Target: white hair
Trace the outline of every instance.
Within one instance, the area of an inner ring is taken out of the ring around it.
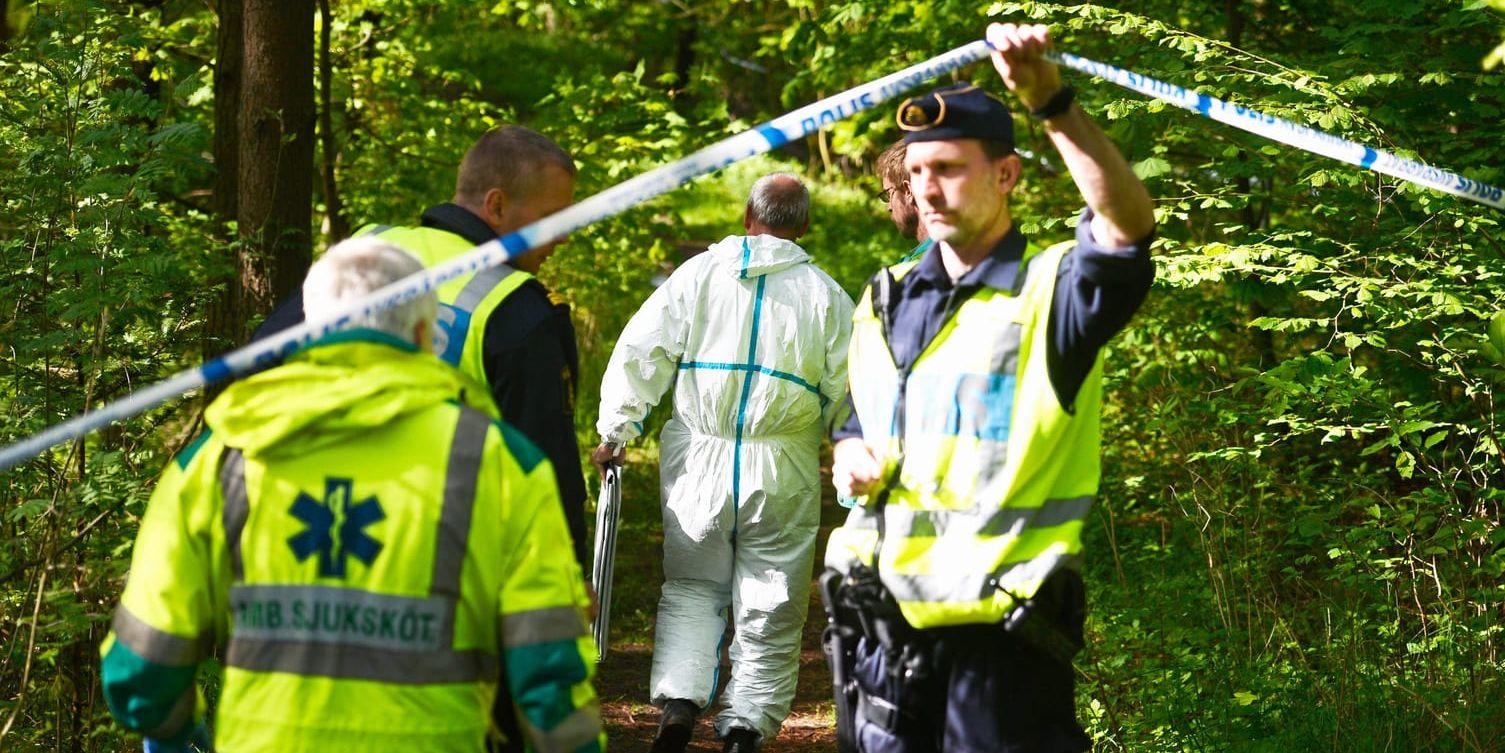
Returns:
[[[304,313],[308,321],[330,320],[345,304],[423,269],[422,263],[415,257],[393,244],[376,237],[360,237],[345,240],[328,249],[311,267],[303,283]],[[350,326],[370,328],[411,342],[418,322],[427,322],[430,328],[435,324],[437,310],[437,295],[431,291],[399,305],[361,317],[353,317]],[[416,345],[429,351],[432,345],[426,340]]]

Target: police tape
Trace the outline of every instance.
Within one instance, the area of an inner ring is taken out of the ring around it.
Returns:
[[[1505,209],[1505,193],[1499,188],[1438,168],[1376,149],[1283,119],[1129,71],[1064,52],[1049,55],[1057,63],[1145,95],[1197,113],[1211,119],[1281,143],[1499,209]]]
[[[987,44],[980,40],[806,106],[704,148],[677,161],[622,182],[548,217],[471,250],[462,256],[416,273],[359,299],[324,320],[305,323],[239,349],[94,410],[79,415],[0,450],[0,471],[7,470],[58,444],[74,440],[111,423],[129,418],[201,387],[271,365],[293,351],[328,334],[348,328],[353,321],[409,301],[463,275],[498,264],[669,191],[693,179],[749,157],[764,153],[870,108],[921,83],[980,60],[990,53]]]
[[[400,280],[354,302],[328,319],[305,323],[229,353],[95,410],[89,411],[0,450],[0,471],[7,470],[58,444],[77,439],[98,428],[138,414],[201,387],[271,365],[295,350],[325,335],[348,328],[354,320],[402,304],[463,275],[503,263],[520,254],[665,193],[693,179],[749,157],[764,153],[867,109],[925,81],[976,62],[990,54],[987,42],[979,40],[899,71],[816,102],[704,148],[677,161],[622,182],[561,211],[476,248],[459,257]],[[1058,52],[1049,55],[1055,62],[1266,138],[1500,209],[1505,209],[1505,192],[1496,187],[1165,82],[1068,53]]]

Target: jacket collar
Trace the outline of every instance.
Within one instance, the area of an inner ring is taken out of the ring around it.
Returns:
[[[422,213],[421,220],[422,226],[441,230],[460,236],[473,244],[478,245],[495,240],[498,236],[486,222],[472,212],[456,204],[446,202],[429,208]]]
[[[956,288],[987,287],[1000,290],[1012,290],[1027,246],[1027,241],[1015,223],[984,259],[955,282]],[[944,266],[939,243],[931,245],[913,272],[916,277],[938,288],[949,289],[953,284]]]

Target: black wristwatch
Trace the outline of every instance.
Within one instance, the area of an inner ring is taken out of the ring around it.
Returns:
[[[1031,117],[1037,120],[1045,121],[1062,114],[1067,111],[1074,102],[1075,94],[1073,87],[1068,84],[1063,84],[1043,105],[1030,111]]]

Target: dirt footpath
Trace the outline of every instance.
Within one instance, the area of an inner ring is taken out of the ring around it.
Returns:
[[[657,730],[658,711],[647,702],[652,645],[643,642],[613,643],[607,660],[598,667],[597,690],[602,700],[603,715],[608,735],[608,749],[614,753],[646,753]],[[825,619],[816,587],[812,582],[809,614],[804,631],[796,696],[791,713],[778,737],[765,743],[761,750],[770,753],[785,753],[835,750],[835,737],[830,672],[819,645]],[[619,538],[617,581],[630,577],[659,577],[657,568],[621,568],[623,563],[637,558],[621,556],[624,547],[654,548],[641,554],[660,557],[662,537],[636,536],[636,543]],[[701,716],[689,750],[706,752],[722,750],[711,723],[718,707]],[[823,558],[824,544],[831,529],[843,519],[846,512],[825,499],[816,565],[817,572]],[[614,604],[614,610],[638,608],[652,612],[656,607],[658,582],[639,597],[654,603],[640,605]],[[723,652],[723,677],[730,677],[730,663]]]

